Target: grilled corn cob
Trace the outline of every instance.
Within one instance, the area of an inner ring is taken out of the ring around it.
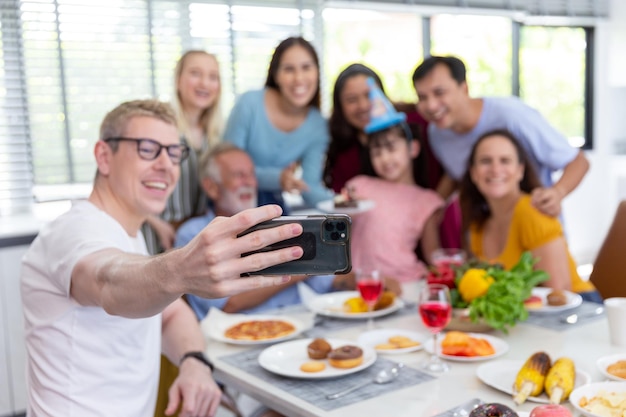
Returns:
[[[540,395],[544,388],[545,378],[551,366],[551,361],[549,356],[544,352],[536,352],[528,358],[524,365],[518,372],[514,385],[514,400],[517,405],[522,404],[530,395],[535,396]]]
[[[564,358],[559,358],[549,370],[545,380],[545,390],[550,398],[550,403],[554,404],[558,404],[567,399],[574,387],[575,375],[575,367],[573,362],[570,358],[562,357]]]

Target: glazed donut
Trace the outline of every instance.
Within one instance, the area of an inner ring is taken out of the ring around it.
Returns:
[[[330,344],[324,339],[320,338],[316,338],[307,346],[307,350],[308,356],[312,359],[325,359],[328,355],[331,350]]]
[[[351,368],[355,367],[359,365],[363,362],[363,353],[362,349],[356,346],[350,345],[345,345],[332,350],[328,355],[328,359],[331,366],[338,368]]]
[[[486,404],[483,404],[477,407],[470,413],[469,417],[518,417],[518,414],[513,410],[505,405],[497,403],[490,403]]]

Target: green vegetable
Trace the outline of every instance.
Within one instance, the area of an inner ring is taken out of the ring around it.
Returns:
[[[451,291],[452,303],[455,308],[465,308],[469,305],[469,318],[474,322],[481,320],[493,327],[507,333],[509,328],[513,326],[519,321],[527,320],[528,314],[523,302],[531,295],[531,289],[549,278],[545,271],[532,269],[536,261],[529,252],[524,252],[516,265],[510,270],[505,270],[499,265],[487,265],[483,263],[469,263],[466,267],[457,269],[457,279],[463,276],[464,270],[478,266],[486,269],[489,276],[493,277],[495,282],[490,286],[486,294],[473,300],[469,304],[464,302],[456,289]]]

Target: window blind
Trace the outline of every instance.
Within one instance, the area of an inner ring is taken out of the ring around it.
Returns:
[[[429,6],[441,8],[445,7],[461,9],[476,9],[500,11],[514,11],[523,12],[533,16],[555,16],[578,17],[609,17],[609,0],[383,0],[347,0],[339,1],[329,0],[324,2],[336,6],[342,4],[351,4],[356,7],[366,8],[368,3],[379,5],[389,4],[396,5],[408,5]]]
[[[32,186],[33,182],[32,173],[29,122],[22,56],[23,51],[19,20],[19,7],[18,0],[7,0],[0,3],[0,49],[1,53],[0,66],[0,216],[26,211],[32,202]]]

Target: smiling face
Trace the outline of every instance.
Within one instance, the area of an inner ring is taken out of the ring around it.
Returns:
[[[369,145],[369,153],[372,166],[377,175],[381,178],[394,183],[414,184],[413,171],[413,166],[412,162],[419,152],[419,146],[417,141],[413,140],[409,142],[405,137],[398,134],[397,131],[392,129],[387,132],[384,137],[378,137],[374,142],[370,140]]]
[[[427,75],[415,82],[415,88],[418,98],[417,109],[427,121],[434,123],[439,129],[450,129],[454,130],[459,122],[460,115],[469,105],[469,97],[467,83],[465,82],[459,83],[453,78],[449,69],[445,64],[437,64],[433,68]]]
[[[204,110],[214,105],[219,97],[220,89],[220,76],[218,63],[214,57],[208,54],[201,52],[192,52],[182,58],[180,73],[177,82],[177,89],[181,104],[183,108],[189,111],[193,110],[200,111]]]
[[[348,123],[362,132],[369,122],[372,105],[369,95],[370,88],[367,83],[368,76],[361,74],[357,74],[346,80],[342,90],[339,94],[339,98],[343,113]]]
[[[110,145],[102,141],[98,141],[95,150],[99,173],[96,183],[100,195],[106,194],[105,210],[116,219],[131,233],[137,230],[148,215],[157,215],[164,210],[167,199],[175,187],[180,173],[179,165],[174,165],[164,148],[154,160],[145,160],[139,157],[136,143],[129,141],[117,141],[117,151],[114,153]],[[136,116],[129,120],[121,136],[129,138],[150,138],[164,146],[179,144],[178,129],[173,125],[152,117]]]
[[[214,203],[216,215],[231,216],[241,211],[257,206],[257,182],[254,165],[252,160],[247,153],[241,150],[234,150],[220,154],[214,159],[219,168],[219,180],[207,178],[203,179],[203,187]]]
[[[516,149],[509,139],[501,135],[494,135],[486,137],[479,142],[475,150],[473,160],[470,167],[470,176],[472,181],[487,200],[496,200],[516,195],[520,193],[520,183],[524,174],[524,168]]]
[[[300,45],[295,44],[284,51],[280,59],[275,76],[275,80],[281,95],[286,102],[290,105],[297,108],[303,108],[310,105],[319,88],[319,71],[314,58],[307,49]]]

